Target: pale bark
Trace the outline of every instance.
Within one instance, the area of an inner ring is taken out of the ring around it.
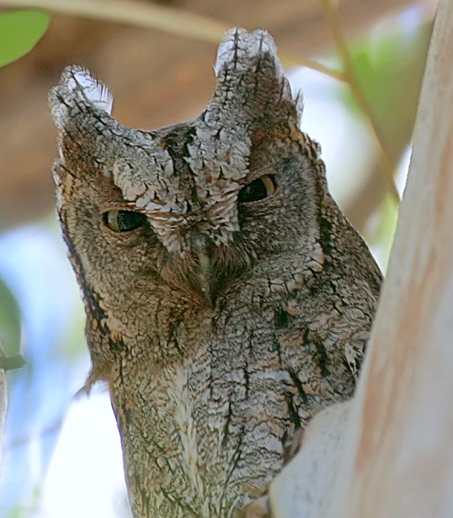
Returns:
[[[326,514],[330,508],[331,497],[341,459],[342,445],[350,411],[351,402],[335,405],[318,414],[311,422],[303,437],[303,446],[299,454],[295,458],[272,483],[269,494],[269,505],[273,512],[273,518],[325,518]]]
[[[322,414],[307,431],[308,437],[299,455],[274,484],[271,495],[274,517],[287,518],[451,518],[453,514],[453,359],[453,12],[452,0],[440,0],[427,65],[415,130],[413,155],[389,269],[358,390],[349,410],[349,418],[338,424],[339,410]],[[281,498],[280,487],[285,487],[287,497]]]

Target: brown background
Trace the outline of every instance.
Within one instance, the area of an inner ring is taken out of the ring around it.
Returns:
[[[56,82],[65,65],[76,62],[86,66],[108,84],[115,97],[114,116],[123,123],[137,127],[154,128],[196,116],[210,98],[214,83],[213,66],[216,48],[215,44],[168,34],[155,30],[54,14],[49,30],[33,51],[22,59],[0,70],[0,231],[45,214],[54,207],[53,188],[50,170],[53,159],[56,155],[55,132],[47,110],[47,91]],[[175,9],[197,13],[213,18],[229,26],[239,25],[248,29],[265,28],[273,35],[281,52],[294,58],[312,57],[332,49],[332,41],[318,2],[314,0],[174,0],[160,3]],[[411,4],[434,4],[434,0],[341,0],[340,5],[341,20],[347,37],[352,37],[365,31],[381,17],[391,16]]]

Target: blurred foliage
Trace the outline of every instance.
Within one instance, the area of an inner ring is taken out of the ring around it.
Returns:
[[[42,11],[29,10],[0,13],[0,67],[10,64],[31,51],[47,30],[50,20],[50,16]],[[6,369],[11,369],[23,366],[24,361],[20,354],[23,314],[18,299],[6,282],[0,277],[0,357],[1,366]],[[12,428],[20,435],[26,427],[23,416],[32,416],[29,412],[30,404],[34,397],[34,388],[39,395],[40,389],[31,382],[30,370],[26,369],[21,373],[11,373],[8,378],[9,386],[9,405],[6,434],[14,437],[14,433],[8,431]],[[6,501],[6,497],[13,497],[9,507],[8,517],[15,518],[29,516],[30,512],[23,505],[23,498],[29,491],[29,487],[21,488],[22,480],[27,487],[27,462],[28,452],[19,451],[12,463],[22,465],[16,475],[13,488],[9,488],[8,494],[3,495],[2,502]],[[36,493],[37,488],[35,484],[31,492],[31,496]],[[35,419],[30,419],[30,427],[35,426]],[[8,246],[4,246],[3,254],[8,250]],[[8,455],[5,453],[6,463],[8,466]],[[24,391],[28,394],[28,398],[23,397]]]
[[[4,66],[18,59],[31,51],[46,31],[50,22],[50,15],[42,11],[34,10],[19,10],[0,14],[0,67]]]
[[[0,343],[7,356],[13,356],[19,354],[21,331],[21,315],[19,306],[17,301],[11,290],[5,282],[0,277]]]
[[[50,15],[41,11],[33,10],[20,10],[0,13],[0,67],[10,64],[31,51],[47,30],[50,22]],[[0,277],[0,353],[2,357],[6,355],[6,359],[0,359],[1,367],[8,369],[17,368],[23,365],[23,360],[19,355],[21,331],[21,319],[19,306],[12,292],[4,281]]]
[[[432,27],[432,21],[428,21],[413,9],[395,18],[388,20],[372,30],[370,34],[354,43],[349,49],[353,64],[354,71],[361,89],[369,104],[381,132],[387,154],[393,164],[397,167],[411,140]],[[376,230],[376,226],[368,225],[368,221],[376,212],[380,214],[381,223],[387,231],[374,232],[367,235],[369,243],[389,251],[396,225],[387,226],[388,221],[394,221],[397,213],[397,207],[390,208],[391,200],[386,200],[387,187],[385,165],[381,151],[377,147],[375,152],[370,152],[370,158],[367,170],[362,171],[362,185],[357,187],[357,193],[347,211],[347,215],[360,231],[365,232],[371,228]],[[348,87],[340,89],[340,99],[349,109],[352,116],[364,121],[364,115],[357,103],[354,94]],[[385,234],[390,242],[383,248],[381,241]],[[390,210],[395,214],[388,219],[385,214]],[[384,256],[383,261],[384,266],[387,261]]]
[[[374,34],[374,38],[355,42],[350,50],[355,72],[362,89],[385,136],[387,146],[396,162],[408,144],[413,128],[432,27],[432,23],[423,23],[417,26],[406,25],[396,19]],[[348,89],[344,91],[344,100],[351,109],[352,113],[362,116],[353,95]]]
[[[369,241],[375,243],[380,249],[380,255],[382,258],[384,273],[386,273],[387,268],[392,246],[398,220],[398,209],[387,194],[383,199],[379,211],[380,216],[379,223],[373,233],[369,233]]]

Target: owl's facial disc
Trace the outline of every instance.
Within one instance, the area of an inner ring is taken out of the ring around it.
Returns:
[[[161,277],[165,283],[178,289],[190,294],[204,304],[213,307],[218,294],[219,284],[219,266],[216,256],[216,246],[207,234],[201,232],[197,229],[193,229],[187,237],[188,246],[182,254],[178,252],[166,252],[166,258],[162,268],[159,271]]]
[[[235,232],[234,227],[225,232],[226,242],[216,242],[216,234],[213,230],[211,224],[217,213],[217,207],[213,204],[214,217],[211,216],[210,211],[195,213],[187,215],[193,221],[188,230],[182,230],[181,234],[184,245],[182,250],[170,252],[174,257],[174,261],[171,261],[172,267],[164,272],[164,279],[172,283],[171,276],[183,272],[182,279],[192,292],[195,291],[203,297],[204,302],[213,307],[221,289],[225,284],[226,280],[236,276],[241,268],[237,261],[233,236]],[[277,190],[277,183],[274,175],[265,174],[244,185],[237,193],[237,204],[243,206],[247,205],[262,206]]]

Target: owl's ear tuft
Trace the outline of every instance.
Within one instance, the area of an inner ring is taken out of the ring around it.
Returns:
[[[256,66],[263,59],[274,63],[276,77],[283,77],[283,70],[281,64],[277,56],[277,49],[274,40],[267,31],[259,29],[250,34],[244,29],[236,27],[226,32],[222,41],[219,46],[217,54],[217,58],[215,67],[216,75],[220,76],[223,70],[231,71],[235,70],[239,71]]]
[[[280,61],[277,55],[277,50],[273,39],[265,30],[257,30],[251,33],[241,28],[234,28],[227,32],[219,47],[215,69],[217,77],[217,86],[212,105],[219,104],[222,110],[231,110],[236,118],[241,113],[250,123],[262,121],[263,117],[269,120],[286,119],[290,118],[298,122],[300,114],[300,96],[294,97]]]
[[[58,85],[50,91],[49,102],[54,119],[58,127],[63,128],[66,124],[67,118],[71,116],[71,112],[78,112],[83,111],[83,108],[93,109],[110,114],[112,110],[113,98],[108,88],[99,80],[86,69],[80,66],[72,65],[65,69]]]
[[[66,69],[62,77],[62,83],[64,82],[70,92],[74,92],[80,95],[86,100],[92,103],[96,108],[109,114],[111,114],[113,102],[113,98],[107,86],[102,83],[99,79],[95,77],[86,69],[77,66],[73,66]]]

